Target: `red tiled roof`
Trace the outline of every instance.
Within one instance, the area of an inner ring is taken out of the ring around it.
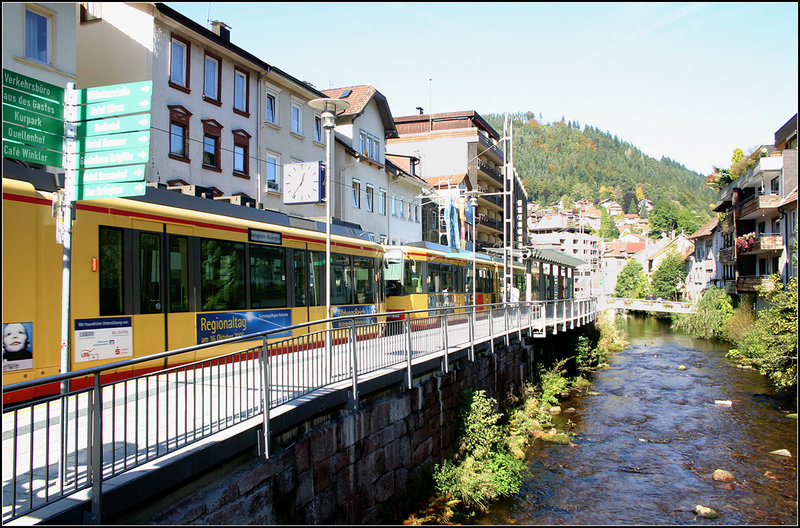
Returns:
[[[687,238],[698,238],[703,236],[707,236],[711,235],[716,228],[719,222],[719,218],[715,217],[702,226],[694,233]]]
[[[427,183],[435,187],[447,186],[448,184],[453,185],[457,185],[463,181],[467,174],[454,174],[456,175],[437,176],[429,177],[424,179]]]
[[[351,105],[340,115],[344,116],[360,114],[377,91],[375,88],[369,85],[361,85],[359,86],[354,86],[330,89],[322,91],[329,97],[346,100]],[[348,90],[352,92],[345,98],[340,96]]]

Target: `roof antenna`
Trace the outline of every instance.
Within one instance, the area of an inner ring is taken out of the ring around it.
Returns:
[[[207,25],[210,29],[211,20],[210,18],[211,2],[208,3],[207,20]]]

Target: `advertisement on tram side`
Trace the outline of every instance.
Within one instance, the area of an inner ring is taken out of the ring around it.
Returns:
[[[287,308],[277,310],[267,310],[232,312],[197,314],[197,344],[201,344],[260,332],[285,328],[291,326],[291,311]],[[291,332],[287,331],[272,334],[268,337],[289,337]]]

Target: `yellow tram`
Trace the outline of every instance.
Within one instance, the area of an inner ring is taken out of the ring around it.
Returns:
[[[326,236],[324,223],[178,192],[150,185],[142,197],[100,199],[77,202],[72,241],[70,337],[70,372],[121,360],[325,318],[325,274]],[[3,386],[60,373],[62,246],[56,242],[52,210],[56,184],[44,177],[35,183],[3,177],[3,330],[22,335],[14,343],[26,342],[23,352],[7,355],[4,341]],[[331,303],[333,316],[380,314],[385,311],[383,247],[352,228],[333,225],[331,241]],[[163,366],[147,363],[122,371],[112,371],[103,379],[118,379]],[[59,390],[51,385],[36,393],[20,391],[4,396],[4,404]],[[206,358],[200,353],[181,355],[180,363]]]

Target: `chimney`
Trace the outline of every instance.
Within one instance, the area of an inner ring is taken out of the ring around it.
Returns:
[[[212,32],[221,37],[225,42],[230,42],[230,27],[224,23],[215,19],[212,23]]]

